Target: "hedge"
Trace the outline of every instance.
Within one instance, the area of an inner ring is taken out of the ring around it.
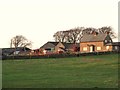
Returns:
[[[43,55],[39,55],[29,56],[31,55],[24,56],[16,55],[6,56],[2,56],[2,60],[13,60],[26,59],[37,59],[50,58],[60,58],[73,57],[87,56],[94,55],[100,55],[107,54],[120,53],[118,52],[111,51],[107,52],[96,52],[82,53],[78,52],[80,53],[70,53],[72,54],[68,53],[56,54]]]

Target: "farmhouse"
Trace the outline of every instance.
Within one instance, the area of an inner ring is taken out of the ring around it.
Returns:
[[[112,40],[110,36],[109,35],[109,34],[104,33],[106,34],[102,33],[98,34],[99,33],[95,33],[88,35],[84,35],[82,39],[81,38],[80,47],[80,52],[97,52],[108,51],[112,51]]]

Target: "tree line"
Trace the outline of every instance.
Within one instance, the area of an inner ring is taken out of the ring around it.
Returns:
[[[55,40],[55,42],[59,42],[74,43],[80,43],[81,39],[84,35],[88,35],[93,33],[94,32],[101,34],[102,33],[108,33],[111,37],[112,38],[116,38],[116,36],[111,27],[109,26],[107,27],[106,25],[105,27],[97,28],[93,28],[91,27],[87,28],[83,27],[79,27],[67,30],[57,31],[53,36],[53,37]],[[32,42],[22,35],[17,35],[11,39],[10,43],[10,47],[16,47],[14,48],[21,47],[30,47],[32,46]]]
[[[83,27],[79,27],[67,30],[57,31],[53,36],[56,42],[60,42],[75,43],[79,43],[80,42],[82,37],[84,36],[82,35],[88,34],[86,35],[91,34],[94,32],[101,34],[102,33],[109,33],[109,34],[112,38],[116,38],[115,34],[110,26],[107,27],[106,25],[105,27],[97,28],[93,28],[91,27],[87,28]]]

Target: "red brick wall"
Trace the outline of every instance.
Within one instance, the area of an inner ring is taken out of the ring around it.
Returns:
[[[81,42],[80,45],[80,52],[90,52],[90,46],[88,45],[94,45],[95,46],[94,50],[95,48],[95,52],[108,51],[112,51],[112,46],[108,46],[110,47],[107,49],[103,42]],[[88,49],[85,51],[82,49],[84,48],[86,47]],[[101,46],[101,50],[97,50],[99,46],[100,48]]]

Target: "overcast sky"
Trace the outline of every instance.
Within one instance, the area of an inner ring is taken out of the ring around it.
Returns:
[[[10,47],[10,39],[16,35],[22,35],[33,42],[33,46],[32,47],[33,49],[38,48],[42,45],[48,41],[52,41],[54,40],[53,35],[56,31],[65,30],[77,27],[79,26],[80,27],[84,26],[85,27],[91,27],[98,28],[104,26],[111,26],[116,34],[118,31],[118,1],[120,0],[0,0],[0,44],[0,48],[6,47]]]

